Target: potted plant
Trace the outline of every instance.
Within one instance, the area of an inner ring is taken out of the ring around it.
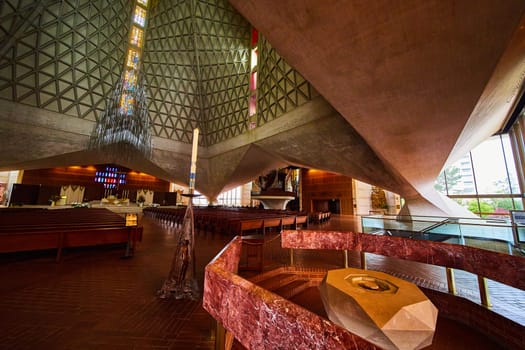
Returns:
[[[372,186],[371,199],[372,208],[375,210],[379,210],[384,212],[385,214],[388,209],[388,206],[385,191],[378,187],[374,186]]]
[[[55,206],[56,202],[60,200],[62,198],[58,195],[52,195],[49,200],[49,201],[51,205],[51,206]]]

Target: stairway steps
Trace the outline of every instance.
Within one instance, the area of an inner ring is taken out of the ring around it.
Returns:
[[[254,276],[249,280],[253,283],[267,290],[275,293],[286,299],[290,299],[308,289],[319,284],[326,273],[326,270],[320,269],[289,267],[282,267]]]
[[[301,279],[297,279],[295,280],[290,282],[290,283],[283,285],[280,287],[274,290],[271,291],[275,293],[286,299],[289,299],[300,293],[310,287],[310,284],[308,280]]]
[[[260,282],[274,277],[283,274],[287,274],[287,272],[285,268],[281,267],[275,269],[258,274],[249,278],[250,281],[255,284],[259,284]]]
[[[270,278],[257,282],[256,284],[265,289],[272,291],[279,288],[284,285],[286,285],[298,279],[299,278],[295,275],[291,274],[279,274],[279,275],[268,277]]]

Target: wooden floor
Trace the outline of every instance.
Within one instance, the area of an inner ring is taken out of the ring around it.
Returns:
[[[173,230],[169,230],[148,219],[143,218],[144,236],[132,259],[120,259],[124,251],[122,247],[66,250],[60,264],[54,263],[54,252],[8,255],[0,258],[0,349],[214,349],[215,321],[203,310],[200,302],[156,298],[156,294],[168,273],[176,241]],[[230,238],[218,235],[204,234],[198,236],[198,255],[197,266],[200,282],[203,278],[202,269],[219,251]]]
[[[123,247],[65,250],[61,264],[54,263],[54,252],[47,252],[0,255],[0,349],[214,349],[215,333],[215,321],[203,310],[200,302],[170,299],[160,299],[155,295],[167,275],[176,243],[175,230],[143,217],[144,236],[132,259],[121,259]],[[202,286],[203,268],[222,248],[231,238],[217,234],[199,232],[196,237],[198,279]],[[483,341],[478,334],[465,328],[461,330],[462,337],[469,337]],[[452,349],[448,345],[432,349]],[[305,254],[301,259],[305,261],[310,258]]]

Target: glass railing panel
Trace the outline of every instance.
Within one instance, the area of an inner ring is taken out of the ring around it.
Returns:
[[[517,225],[516,230],[517,228],[517,235],[518,241],[520,244],[524,244],[525,242],[525,225]]]
[[[433,225],[434,225],[446,219],[447,218],[435,217],[419,217],[419,220],[412,220],[408,217],[390,216],[363,216],[361,219],[362,226],[365,233],[372,233],[384,230],[403,230],[417,232],[422,231]]]
[[[458,235],[467,238],[465,237],[484,239],[490,239],[504,241],[513,242],[512,229],[511,225],[483,225],[479,223],[468,223],[461,220],[457,223],[447,223],[434,228],[429,231],[431,233]]]
[[[404,217],[388,216],[364,216],[362,220],[363,232],[403,237],[415,239],[428,240],[472,246],[483,249],[511,254],[522,254],[522,250],[516,247],[512,226],[508,220],[502,219],[460,218],[453,218],[418,216],[412,216],[413,220],[409,220],[410,217]],[[517,237],[520,242],[525,242],[525,225],[517,225]]]
[[[497,312],[501,309],[504,309],[504,313],[506,317],[513,320],[513,321],[525,326],[525,314],[523,311],[525,307],[525,291],[487,278],[489,296],[493,311]]]
[[[414,215],[412,216],[406,216],[407,220],[410,220],[410,217],[413,221],[430,222],[441,222],[445,220],[449,219],[449,217],[441,216],[428,216]]]
[[[478,285],[478,276],[470,272],[458,269],[454,269],[454,273],[456,286],[458,295],[459,295],[477,303],[481,303]]]

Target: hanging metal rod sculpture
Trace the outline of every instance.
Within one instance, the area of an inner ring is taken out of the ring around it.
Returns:
[[[108,102],[106,109],[100,117],[91,136],[90,143],[90,149],[102,149],[108,146],[112,146],[119,155],[124,157],[132,155],[130,153],[138,152],[147,158],[151,158],[151,139],[149,118],[147,106],[147,99],[142,82],[142,75],[139,73],[139,79],[132,84],[129,79],[129,71],[126,71],[116,86],[112,97]]]
[[[145,80],[141,71],[141,60],[142,50],[145,34],[146,21],[148,10],[148,0],[137,0],[134,6],[126,60],[121,78],[117,83],[112,95],[108,101],[105,110],[99,118],[90,138],[89,149],[102,149],[106,152],[112,152],[116,159],[129,158],[138,153],[147,158],[151,158],[151,140],[149,115],[147,107],[147,98],[144,88]]]

